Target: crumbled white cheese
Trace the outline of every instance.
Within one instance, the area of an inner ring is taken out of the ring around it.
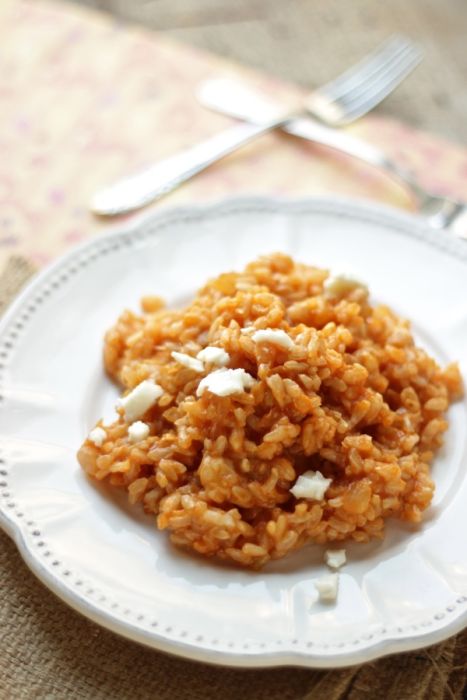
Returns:
[[[197,396],[201,396],[207,390],[214,394],[223,397],[233,394],[243,392],[244,390],[253,386],[255,382],[254,378],[241,368],[237,369],[227,369],[223,368],[212,372],[202,379],[197,388]]]
[[[197,358],[202,362],[213,364],[220,366],[224,366],[229,362],[230,358],[229,354],[222,348],[212,346],[208,346],[203,349],[197,354]]]
[[[327,550],[325,553],[325,561],[328,566],[333,569],[338,569],[346,563],[346,553],[344,549],[337,550]]]
[[[322,500],[326,492],[333,479],[326,478],[318,471],[315,472],[310,470],[299,476],[294,486],[289,491],[297,498],[305,498],[309,499]]]
[[[292,348],[294,344],[289,335],[283,329],[266,329],[255,331],[251,337],[254,342],[259,343],[266,342],[288,349]]]
[[[124,397],[120,398],[117,405],[121,406],[124,410],[125,419],[128,423],[132,423],[142,416],[162,395],[165,391],[159,385],[152,381],[148,380],[144,380],[139,384],[128,394]]]
[[[204,371],[204,364],[200,360],[193,357],[187,354],[174,351],[170,354],[177,362],[183,366],[188,368],[196,372],[201,373]]]
[[[136,421],[129,427],[128,431],[128,435],[131,442],[137,442],[146,438],[149,434],[149,426],[145,423],[141,421]]]
[[[321,602],[335,602],[337,597],[338,585],[338,573],[333,573],[314,581],[314,585],[319,594],[319,598]]]
[[[96,447],[101,447],[103,443],[107,436],[106,432],[103,428],[98,426],[91,430],[89,434],[88,438]]]
[[[342,296],[358,287],[367,288],[365,284],[359,280],[347,274],[338,274],[330,277],[324,282],[324,291],[327,296],[334,297]]]

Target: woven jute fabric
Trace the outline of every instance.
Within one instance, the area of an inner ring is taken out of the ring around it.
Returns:
[[[206,665],[159,653],[124,639],[92,623],[69,608],[44,587],[25,566],[13,543],[4,532],[0,534],[0,700],[254,700],[339,700],[343,698],[380,700],[462,700],[467,687],[467,630],[457,636],[430,648],[383,658],[374,662],[346,669],[322,671],[292,668],[242,670]],[[2,312],[33,273],[33,267],[23,258],[13,257],[0,278],[0,308]]]

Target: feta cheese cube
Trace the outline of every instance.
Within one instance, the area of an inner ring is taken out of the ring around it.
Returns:
[[[345,273],[330,276],[324,283],[324,291],[327,297],[340,297],[352,291],[357,287],[361,287],[367,290],[367,286],[362,282],[355,278]]]
[[[149,426],[145,423],[141,421],[137,421],[130,425],[128,430],[128,434],[129,438],[132,443],[137,442],[143,440],[148,436],[150,431]]]
[[[266,342],[288,349],[292,348],[295,345],[289,335],[283,329],[265,329],[255,331],[251,336],[253,341],[257,343],[262,343]]]
[[[301,498],[318,500],[322,500],[326,492],[332,481],[330,478],[326,478],[318,471],[312,471],[310,470],[299,476],[294,486],[289,491],[297,498]]]
[[[204,364],[200,360],[193,357],[187,354],[174,351],[170,354],[179,364],[196,372],[201,373],[204,371]]]
[[[197,388],[197,396],[200,397],[207,390],[216,395],[223,397],[237,393],[243,393],[245,389],[250,388],[254,385],[255,381],[243,368],[233,369],[227,369],[223,368],[212,372],[202,379]]]
[[[222,348],[212,346],[208,346],[198,352],[197,357],[201,362],[208,363],[220,366],[224,366],[228,364],[230,357],[228,353]]]
[[[125,419],[128,423],[132,423],[142,416],[147,410],[153,406],[165,391],[157,384],[150,380],[144,380],[125,396],[119,399],[117,405],[121,406],[124,410]]]
[[[106,431],[101,427],[97,426],[92,430],[90,432],[88,438],[96,447],[101,447],[103,443],[107,436]]]

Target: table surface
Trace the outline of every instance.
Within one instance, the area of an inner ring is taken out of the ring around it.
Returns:
[[[123,19],[130,20],[164,32],[173,37],[305,86],[317,86],[332,78],[394,32],[404,33],[422,46],[425,58],[417,70],[417,79],[403,85],[379,108],[380,112],[459,142],[467,143],[467,92],[465,88],[467,77],[467,53],[465,46],[467,27],[467,2],[460,0],[390,0],[381,3],[370,0],[353,0],[345,3],[340,0],[328,0],[324,3],[302,0],[237,0],[233,4],[210,0],[68,0],[75,3],[101,9]]]

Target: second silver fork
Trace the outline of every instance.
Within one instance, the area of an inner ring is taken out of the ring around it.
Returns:
[[[394,90],[407,75],[420,63],[422,56],[420,49],[404,36],[394,35],[361,62],[351,68],[335,79],[309,94],[305,100],[307,111],[316,118],[330,126],[341,126],[351,123],[369,112]]]

